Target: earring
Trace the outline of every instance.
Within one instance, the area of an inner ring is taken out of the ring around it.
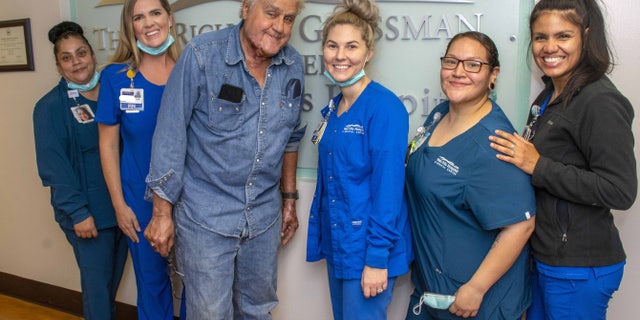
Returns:
[[[490,83],[489,87],[491,91],[492,90],[495,88],[495,84],[494,83]]]

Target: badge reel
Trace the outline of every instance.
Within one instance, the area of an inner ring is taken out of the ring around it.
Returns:
[[[320,141],[321,140],[326,128],[330,115],[335,108],[333,101],[334,100],[330,100],[329,103],[329,110],[328,112],[322,121],[319,126],[313,133],[311,140],[314,145],[317,145]]]

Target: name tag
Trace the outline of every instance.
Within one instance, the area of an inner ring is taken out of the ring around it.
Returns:
[[[140,112],[144,110],[144,94],[143,89],[133,88],[122,88],[120,91],[119,102],[120,100],[120,110],[124,111],[128,113],[136,113]]]

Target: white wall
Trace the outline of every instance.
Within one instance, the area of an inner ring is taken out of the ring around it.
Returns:
[[[3,220],[0,224],[0,271],[79,291],[79,277],[71,249],[53,219],[48,190],[42,187],[36,173],[31,114],[35,102],[55,84],[58,78],[51,50],[46,34],[50,27],[68,16],[69,0],[48,1],[36,0],[0,0],[0,21],[30,17],[31,21],[34,56],[36,72],[0,72],[0,96],[3,102],[0,107],[0,172],[0,200]],[[280,257],[279,284],[280,305],[274,310],[274,319],[331,319],[330,307],[324,263],[309,264],[303,261],[306,242],[306,222],[314,185],[314,181],[299,181],[301,196],[298,206],[301,228],[290,245],[283,249]],[[621,0],[607,0],[611,38],[617,50],[618,65],[611,78],[636,107],[640,106],[640,95],[635,78],[640,71],[634,54],[640,50],[640,27],[632,13],[640,12],[640,3]],[[609,319],[634,319],[635,303],[640,293],[640,228],[640,200],[629,212],[615,215],[626,246],[628,261],[623,285],[612,301],[609,313]],[[403,318],[410,289],[408,278],[403,276],[398,283],[389,313],[392,320]],[[117,300],[135,305],[135,285],[132,271],[129,264]],[[633,124],[637,140],[640,130],[637,119]]]
[[[611,76],[612,80],[631,102],[636,113],[633,128],[635,135],[636,145],[635,152],[636,160],[640,161],[640,117],[640,92],[637,78],[640,71],[640,67],[637,63],[637,54],[640,50],[640,25],[637,21],[637,14],[640,10],[640,2],[636,1],[612,0],[607,0],[607,17],[609,32],[616,51],[617,64]],[[640,232],[640,199],[637,199],[633,207],[627,212],[616,213],[616,222],[622,236],[628,259],[623,282],[619,291],[615,294],[610,306],[609,319],[631,319],[638,318],[636,304],[640,295]]]

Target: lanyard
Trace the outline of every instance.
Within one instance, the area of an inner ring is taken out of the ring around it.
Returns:
[[[544,101],[541,106],[533,105],[531,109],[531,113],[532,117],[530,122],[526,125],[522,135],[527,141],[531,141],[531,140],[535,134],[536,128],[536,124],[539,118],[544,112],[549,102],[552,95],[553,95],[553,90]]]
[[[544,112],[549,102],[552,95],[553,95],[553,91],[552,91],[542,104],[539,109],[538,116],[541,116]]]

